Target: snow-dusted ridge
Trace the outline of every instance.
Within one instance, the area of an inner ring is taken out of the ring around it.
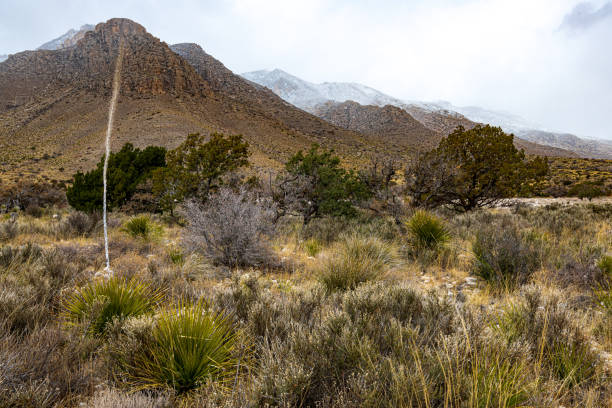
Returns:
[[[69,47],[75,44],[79,39],[83,37],[86,32],[94,30],[95,26],[86,24],[77,29],[70,29],[64,34],[50,41],[45,43],[36,49],[39,50],[56,50]]]
[[[428,112],[460,118],[466,118],[474,122],[490,124],[496,126],[523,139],[542,144],[574,151],[585,157],[604,158],[612,159],[612,141],[606,141],[581,138],[571,134],[551,132],[541,126],[511,113],[494,111],[474,106],[460,107],[445,101],[433,102],[411,101],[402,100],[385,94],[373,88],[357,83],[335,82],[326,82],[318,84],[309,82],[278,69],[248,72],[241,75],[245,78],[270,89],[284,100],[306,111],[314,112],[316,105],[332,101],[341,103],[350,100],[363,105],[373,105],[377,106],[394,105],[418,116],[419,112]]]

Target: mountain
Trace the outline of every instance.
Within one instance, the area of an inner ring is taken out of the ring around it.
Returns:
[[[95,26],[87,24],[82,26],[79,30],[71,29],[67,32],[61,36],[46,43],[37,48],[37,50],[56,50],[70,47],[74,45],[82,38],[83,38],[86,32],[94,30]]]
[[[329,122],[341,127],[359,132],[368,135],[384,139],[397,150],[409,146],[413,149],[423,149],[428,150],[435,147],[442,138],[441,134],[426,127],[403,109],[392,105],[386,105],[382,107],[371,105],[362,105],[353,101],[340,102],[328,102],[317,105],[314,109],[314,114]]]
[[[530,129],[518,129],[515,134],[523,139],[533,142],[556,147],[576,152],[582,157],[600,159],[612,159],[612,141],[586,139],[580,138],[572,134],[566,134],[549,132]]]
[[[8,58],[8,55],[0,55],[0,62],[2,62]]]
[[[290,103],[307,111],[316,113],[316,107],[329,102],[338,102],[353,101],[363,105],[372,105],[381,107],[392,105],[403,109],[429,129],[442,134],[449,134],[459,125],[469,128],[478,123],[485,123],[501,127],[507,132],[513,133],[519,138],[525,140],[519,143],[532,152],[538,151],[548,154],[561,154],[567,156],[561,149],[569,150],[582,157],[599,158],[612,158],[611,142],[588,140],[572,135],[554,133],[537,130],[538,125],[529,122],[516,115],[488,110],[478,107],[458,107],[444,101],[434,102],[403,101],[361,84],[340,82],[315,84],[296,77],[281,70],[276,69],[249,72],[242,74],[243,77],[268,88]],[[549,146],[554,149],[547,149],[542,146]],[[534,144],[544,145],[538,147]]]
[[[374,152],[387,149],[383,141],[335,126],[287,103],[272,92],[235,75],[195,44],[177,44],[172,48],[149,34],[141,25],[125,19],[112,19],[87,32],[74,46],[55,50],[27,51],[12,55],[0,65],[0,177],[17,179],[38,174],[55,179],[67,179],[75,170],[92,168],[103,152],[103,143],[115,60],[121,43],[124,50],[120,95],[117,108],[112,144],[114,149],[129,141],[140,147],[153,144],[174,148],[191,132],[241,134],[250,142],[255,167],[275,167],[299,149],[305,149],[315,142],[335,149],[342,157],[365,157]]]

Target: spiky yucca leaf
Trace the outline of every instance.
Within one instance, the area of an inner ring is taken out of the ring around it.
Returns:
[[[132,368],[132,376],[140,388],[160,388],[169,387],[181,392],[192,390],[209,381],[221,382],[234,376],[237,368],[237,362],[235,355],[239,335],[232,322],[224,314],[211,312],[202,301],[192,305],[184,304],[169,308],[160,313],[152,334],[152,344],[144,350],[137,360],[136,366]]]
[[[436,216],[424,210],[418,210],[406,223],[406,224],[414,239],[417,247],[421,248],[434,249],[444,244],[450,239],[450,235],[442,220]]]
[[[160,302],[163,296],[160,291],[152,289],[149,285],[139,282],[134,278],[127,280],[123,278],[113,277],[108,280],[93,282],[77,290],[63,302],[65,319],[70,325],[86,324],[85,330],[89,334],[96,336],[103,334],[108,324],[115,319],[124,319],[128,317],[139,316],[153,311]]]
[[[124,224],[123,231],[135,238],[140,238],[144,240],[148,240],[157,236],[162,233],[162,228],[151,220],[151,218],[145,215],[133,217]]]

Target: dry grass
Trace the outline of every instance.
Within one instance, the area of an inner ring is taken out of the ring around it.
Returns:
[[[77,288],[86,286],[104,266],[100,232],[93,222],[64,210],[45,211],[42,215],[19,213],[17,220],[2,219],[1,223],[12,223],[0,247],[0,407],[106,406],[129,407],[242,407],[246,406],[391,407],[609,407],[612,402],[612,340],[609,257],[612,244],[612,206],[581,205],[569,207],[498,209],[459,215],[443,215],[451,238],[438,251],[415,252],[408,231],[381,217],[361,217],[351,221],[316,222],[305,228],[289,217],[276,226],[276,236],[269,242],[270,250],[290,268],[244,270],[215,265],[214,259],[191,253],[182,245],[183,227],[157,220],[164,230],[163,237],[149,241],[131,237],[120,230],[127,217],[117,213],[111,231],[111,265],[120,278],[135,279],[167,297],[150,315],[109,321],[103,337],[84,337],[82,328],[66,326],[62,318],[62,302]],[[190,392],[177,393],[160,384],[147,393],[135,393],[134,379],[126,375],[139,366],[135,357],[154,346],[156,330],[165,313],[183,302],[208,302],[211,314],[222,313],[247,342],[234,343],[231,354],[232,375],[219,382],[203,377],[194,382]],[[505,239],[510,228],[515,231],[513,244],[526,246],[539,262],[513,284],[502,287],[473,275],[477,261],[471,249],[480,237],[484,246]],[[363,267],[368,258],[377,278],[345,285],[344,290],[327,290],[314,272],[343,257],[348,265]]]

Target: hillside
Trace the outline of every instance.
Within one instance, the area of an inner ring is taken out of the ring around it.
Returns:
[[[441,134],[426,127],[404,110],[395,106],[389,105],[382,107],[371,105],[361,105],[353,101],[347,101],[342,103],[328,102],[316,106],[313,112],[318,116],[338,126],[376,137],[384,138],[388,144],[399,150],[407,146],[417,149],[424,149],[428,150],[435,147],[441,138]]]
[[[252,144],[254,164],[268,167],[275,166],[290,154],[315,142],[334,148],[343,156],[348,157],[378,149],[380,144],[357,133],[341,129],[285,103],[271,92],[255,86],[234,75],[219,62],[204,53],[192,53],[192,65],[136,23],[125,19],[112,19],[88,32],[72,47],[56,50],[27,51],[10,56],[0,67],[0,160],[4,177],[16,179],[36,174],[51,178],[66,179],[74,170],[91,168],[101,155],[113,69],[120,42],[124,44],[124,62],[122,72],[121,89],[113,137],[114,149],[128,141],[138,146],[157,144],[171,148],[177,145],[191,132],[208,132],[241,133]],[[185,49],[176,45],[178,53]]]
[[[515,133],[520,137],[531,142],[557,147],[563,149],[574,151],[581,157],[600,159],[612,159],[612,141],[605,141],[580,138],[572,134],[564,134],[535,130],[519,130]]]

